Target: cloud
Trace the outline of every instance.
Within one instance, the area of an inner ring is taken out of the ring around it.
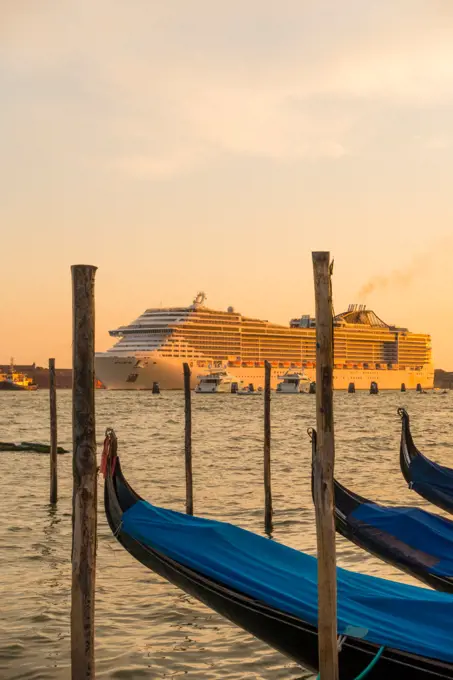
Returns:
[[[13,12],[18,3],[10,3],[3,26],[3,76],[13,81],[33,79],[34,108],[46,97],[55,109],[55,120],[91,118],[96,141],[104,139],[104,167],[143,177],[167,177],[207,165],[220,155],[251,156],[282,162],[315,158],[334,159],[361,152],[373,137],[372,129],[380,124],[379,117],[396,108],[411,109],[438,105],[453,106],[453,27],[445,18],[443,2],[431,5],[425,0],[401,0],[397,3],[355,0],[285,1],[278,6],[256,0],[211,3],[207,0],[156,2],[108,0],[52,3],[38,4],[27,1],[25,10]],[[444,132],[420,131],[420,140],[449,138]],[[434,141],[420,141],[426,149],[440,148]],[[65,94],[65,81],[77,97]]]
[[[433,135],[435,136],[419,137],[418,136],[418,140],[423,147],[428,150],[442,150],[449,149],[452,144],[452,139],[445,136],[437,136]]]
[[[213,157],[199,150],[187,147],[180,149],[174,149],[171,153],[167,150],[160,154],[134,155],[119,157],[110,162],[109,169],[142,179],[167,179],[172,177],[176,174],[180,174],[191,171],[198,167],[203,167]]]

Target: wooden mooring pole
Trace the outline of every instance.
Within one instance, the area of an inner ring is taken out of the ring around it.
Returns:
[[[191,399],[191,388],[190,384],[191,372],[188,363],[183,363],[184,379],[185,414],[185,463],[186,485],[186,513],[193,516],[193,488],[192,465],[192,422]]]
[[[335,450],[334,444],[333,395],[333,321],[330,252],[312,252],[313,261],[316,317],[316,378],[317,452],[314,462],[314,477],[313,484],[316,519],[318,567],[318,645],[320,680],[338,680],[337,614],[336,557],[334,513],[334,494],[333,487]]]
[[[264,399],[264,480],[265,502],[265,532],[270,535],[273,529],[272,516],[273,516],[271,482],[271,418],[270,414],[271,398],[271,364],[265,360],[265,376]]]
[[[50,504],[56,504],[58,496],[57,475],[57,421],[56,398],[56,386],[55,363],[55,358],[49,358],[49,390],[50,412]]]
[[[73,304],[73,505],[72,566],[71,629],[71,662],[72,680],[91,680],[95,678],[94,639],[95,579],[97,530],[97,481],[95,419],[94,333],[95,324],[94,303],[94,282],[96,267],[89,265],[73,265],[72,270]]]

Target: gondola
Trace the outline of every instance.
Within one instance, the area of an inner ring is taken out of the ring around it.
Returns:
[[[404,477],[410,488],[430,502],[448,512],[453,514],[453,470],[435,463],[431,461],[416,448],[411,434],[409,414],[401,407],[398,412],[402,420],[402,428],[400,450],[400,466]]]
[[[335,480],[334,484],[335,502],[335,518],[336,530],[347,539],[386,562],[395,566],[437,590],[453,593],[453,522],[418,508],[382,506],[354,493]]]
[[[310,670],[316,671],[318,664],[317,608],[317,562],[315,558],[233,525],[186,515],[148,504],[130,487],[122,472],[114,435],[110,430],[106,439],[101,469],[105,475],[104,500],[107,519],[113,534],[128,552],[144,565],[247,631]],[[453,650],[451,646],[451,629],[453,625],[453,595],[398,583],[338,568],[338,631],[341,636],[340,680],[350,680],[360,676],[368,668],[367,679],[375,680],[428,680],[453,679]]]
[[[453,522],[440,516],[412,507],[383,506],[353,492],[341,484],[334,477],[334,509],[336,530],[348,540],[384,561],[393,565],[437,590],[445,592],[453,593]],[[312,461],[316,453],[316,431],[309,428],[309,435],[312,441]],[[313,464],[312,466],[312,490],[313,488]]]

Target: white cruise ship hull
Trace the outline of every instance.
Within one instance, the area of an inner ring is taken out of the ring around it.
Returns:
[[[96,376],[108,390],[150,390],[156,381],[162,390],[174,390],[183,389],[183,362],[187,361],[191,367],[192,373],[191,386],[195,387],[198,382],[198,376],[209,373],[213,367],[206,361],[206,367],[199,367],[197,360],[163,357],[156,353],[143,357],[139,355],[131,356],[119,356],[107,352],[97,354],[95,362]],[[399,390],[403,382],[407,389],[415,389],[418,383],[424,389],[432,389],[434,384],[434,369],[430,364],[420,369],[334,369],[334,389],[339,390],[347,390],[350,383],[354,383],[356,390],[369,390],[371,382],[376,382],[380,390]],[[241,367],[230,366],[227,370],[246,384],[253,383],[255,388],[264,387],[264,367]],[[271,386],[274,390],[288,370],[287,368],[272,368]],[[315,372],[314,368],[304,368],[305,375],[315,382]]]

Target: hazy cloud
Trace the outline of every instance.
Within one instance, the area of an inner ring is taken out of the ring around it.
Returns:
[[[453,26],[445,18],[446,4],[403,0],[397,3],[323,0],[317,3],[284,1],[277,6],[256,1],[215,3],[205,0],[156,2],[108,0],[52,3],[10,2],[3,18],[2,73],[6,81],[12,76],[21,99],[27,97],[16,80],[32,78],[33,106],[39,107],[41,99],[52,100],[56,120],[69,115],[77,123],[79,112],[91,116],[93,133],[105,139],[104,166],[134,174],[167,177],[208,163],[219,154],[250,155],[284,161],[300,158],[333,158],[363,152],[363,142],[372,139],[376,113],[370,114],[370,102],[376,112],[394,107],[428,107],[440,102],[453,104]],[[442,148],[443,132],[431,135],[419,145],[431,149]],[[65,96],[65,81],[71,83],[71,93],[78,92],[78,99]]]

